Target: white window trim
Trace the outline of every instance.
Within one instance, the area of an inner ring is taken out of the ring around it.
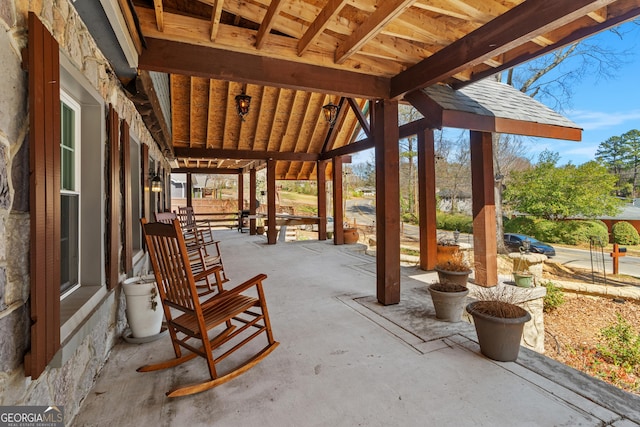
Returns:
[[[78,208],[80,211],[82,204],[81,171],[82,164],[81,161],[81,154],[82,140],[81,135],[82,113],[81,105],[70,95],[62,88],[60,90],[60,101],[65,104],[74,111],[74,190],[60,189],[60,194],[78,195]],[[81,268],[82,264],[82,241],[81,237],[82,225],[82,216],[78,211],[78,231],[77,235],[78,255],[78,263],[77,267],[78,271],[78,283],[66,290],[61,295],[61,301],[70,295],[81,287],[81,282],[82,272]],[[60,148],[62,150],[62,141]]]
[[[92,332],[93,325],[113,307],[113,293],[109,293],[106,286],[106,278],[103,267],[105,258],[104,247],[104,165],[104,145],[99,142],[106,139],[106,123],[104,118],[105,104],[100,94],[61,50],[60,59],[60,71],[61,101],[72,101],[82,109],[82,119],[76,121],[76,126],[80,126],[81,143],[78,152],[81,157],[80,164],[85,164],[88,155],[90,168],[96,169],[88,177],[90,182],[82,182],[82,168],[76,168],[76,174],[80,174],[76,189],[81,190],[80,185],[85,191],[92,191],[88,200],[84,194],[84,203],[80,203],[80,243],[83,249],[80,253],[84,255],[80,267],[79,288],[70,294],[65,294],[65,299],[60,302],[61,317],[60,334],[62,347],[49,366],[60,367],[71,358],[86,336]],[[94,247],[87,247],[87,241],[82,231],[83,205],[92,202],[93,198],[96,202],[89,207],[94,210],[89,216],[96,227],[95,236],[89,236]],[[81,267],[89,260],[94,260],[88,270]],[[82,143],[90,143],[93,148],[82,150]],[[88,120],[95,123],[90,128],[82,124]],[[88,272],[91,278],[88,282],[84,278]]]

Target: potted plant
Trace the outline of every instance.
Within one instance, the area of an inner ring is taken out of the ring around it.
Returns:
[[[359,239],[359,235],[358,231],[356,227],[351,227],[346,221],[343,226],[343,235],[344,243],[347,244],[352,244],[357,243]]]
[[[513,274],[515,284],[519,287],[525,287],[527,288],[532,287],[533,281],[533,274],[527,269],[519,271],[514,271]]]
[[[432,284],[428,287],[436,313],[436,318],[449,322],[460,322],[462,319],[462,314],[465,306],[465,302],[469,289],[465,286],[456,283],[446,282],[437,282]]]
[[[509,285],[501,285],[491,288],[485,288],[478,293],[478,300],[467,305],[465,310],[472,316],[482,354],[494,360],[501,361],[513,361],[517,360],[525,322],[531,321],[531,314],[518,305],[516,297]]]
[[[513,275],[516,286],[528,288],[532,286],[533,278],[533,274],[529,270],[527,261],[524,258],[524,253],[521,252],[520,257],[514,270]]]
[[[263,235],[265,231],[265,228],[263,220],[260,216],[256,220],[256,233],[259,235]]]
[[[439,264],[444,263],[450,260],[456,254],[460,252],[460,246],[455,239],[446,239],[442,238],[437,241],[436,262]]]
[[[471,269],[469,264],[465,258],[462,252],[458,251],[459,252],[452,253],[450,258],[446,261],[436,264],[435,269],[437,271],[440,282],[445,282],[454,283],[465,286],[471,273]]]
[[[162,328],[163,312],[160,302],[160,298],[156,286],[154,275],[147,275],[145,276],[135,276],[125,280],[123,283],[123,290],[125,295],[126,307],[126,315],[133,339],[143,339],[156,336],[160,334]]]

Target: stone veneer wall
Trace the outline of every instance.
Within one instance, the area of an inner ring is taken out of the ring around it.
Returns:
[[[129,123],[131,133],[142,143],[148,145],[151,158],[161,159],[161,153],[145,127],[133,104],[128,100],[117,78],[73,7],[68,0],[1,0],[0,5],[0,111],[0,405],[64,405],[66,419],[70,421],[77,412],[81,402],[91,388],[111,349],[125,326],[120,291],[112,292],[98,309],[100,320],[67,363],[60,368],[49,368],[35,381],[24,375],[23,357],[29,345],[29,245],[30,223],[29,219],[28,88],[28,75],[21,67],[21,50],[27,46],[27,18],[29,9],[34,11],[60,44],[61,52],[69,58],[108,104],[113,104],[120,117]]]

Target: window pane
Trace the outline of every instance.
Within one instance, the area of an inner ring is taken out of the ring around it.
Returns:
[[[78,267],[79,263],[79,241],[78,237],[79,217],[79,195],[75,194],[61,194],[61,292],[77,284],[79,275]]]
[[[75,190],[75,115],[75,111],[63,102],[61,104],[61,189],[71,191]]]

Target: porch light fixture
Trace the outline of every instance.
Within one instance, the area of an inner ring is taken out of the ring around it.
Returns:
[[[326,121],[332,126],[335,124],[340,108],[340,107],[330,102],[330,103],[325,105],[322,107],[324,116]]]
[[[155,175],[151,180],[151,191],[156,193],[162,191],[162,182],[161,178],[157,175]]]
[[[241,94],[236,96],[235,99],[237,111],[242,121],[245,121],[244,116],[249,112],[251,97],[245,94],[244,89]]]

